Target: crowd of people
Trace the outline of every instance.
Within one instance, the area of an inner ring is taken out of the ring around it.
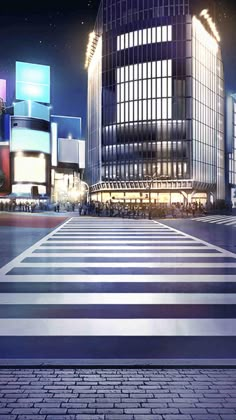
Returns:
[[[78,209],[80,215],[82,216],[86,215],[100,217],[98,216],[109,217],[134,218],[142,218],[167,217],[172,215],[173,218],[180,217],[186,217],[198,215],[206,213],[207,209],[203,204],[197,202],[190,204],[185,205],[180,203],[172,204],[171,206],[160,204],[142,204],[138,203],[136,204],[132,203],[112,202],[102,203],[97,201],[93,201],[90,203],[85,203],[80,205]]]
[[[162,203],[129,203],[109,201],[105,203],[97,201],[92,201],[88,203],[84,202],[80,203],[60,203],[58,202],[51,205],[47,203],[38,203],[31,201],[17,202],[13,200],[11,201],[0,201],[0,211],[14,212],[14,211],[31,213],[36,212],[40,212],[53,210],[57,213],[72,212],[77,212],[80,216],[109,217],[134,218],[150,218],[163,218],[167,217],[178,218],[183,218],[199,216],[206,214],[222,211],[228,213],[232,213],[232,205],[226,205],[226,203],[221,203],[221,206],[214,204],[203,204],[197,201],[190,203],[174,203],[170,205]]]
[[[171,213],[173,218],[180,217],[188,217],[190,216],[195,217],[196,214],[206,214],[207,212],[207,206],[205,206],[201,203],[196,202],[192,203],[188,203],[186,204],[180,203],[172,204],[171,209]]]
[[[21,201],[17,203],[14,199],[9,201],[0,201],[0,211],[3,212],[3,211],[8,212],[23,212],[32,213],[36,211],[36,209],[41,211],[45,211],[49,209],[48,208],[47,204],[43,203],[38,204],[34,201]]]

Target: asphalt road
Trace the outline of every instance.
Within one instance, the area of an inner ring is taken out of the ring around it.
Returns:
[[[0,267],[1,267],[17,256],[53,230],[58,225],[66,220],[66,217],[54,217],[35,214],[35,215],[19,213],[0,213]]]
[[[159,220],[160,222],[171,227],[178,229],[186,233],[201,239],[215,245],[223,248],[236,254],[236,216],[232,217],[228,216],[215,216],[213,217],[207,217],[191,219],[163,220]]]
[[[41,228],[28,227],[11,229],[2,227],[8,240],[8,249],[1,245],[1,252],[11,260],[0,269],[0,360],[69,361],[75,360],[84,363],[170,363],[217,362],[226,363],[235,358],[236,350],[236,286],[235,282],[236,266],[236,256],[233,251],[235,227],[185,220],[166,221],[132,220],[84,217],[69,219],[52,231],[52,225]],[[23,251],[21,255],[11,258]]]

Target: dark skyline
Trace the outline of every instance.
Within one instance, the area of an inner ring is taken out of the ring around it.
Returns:
[[[30,2],[26,1],[5,3],[1,5],[0,24],[0,33],[2,46],[0,56],[0,78],[6,78],[8,83],[8,105],[14,100],[15,61],[26,61],[39,64],[51,65],[51,103],[55,114],[80,116],[84,119],[83,130],[85,134],[87,75],[84,67],[86,47],[89,33],[93,28],[100,0],[81,0],[77,2],[68,0],[61,6],[55,1]],[[236,4],[235,0],[218,0],[218,24],[222,40],[222,46],[225,69],[226,90],[230,92],[236,91],[236,49],[235,42]]]

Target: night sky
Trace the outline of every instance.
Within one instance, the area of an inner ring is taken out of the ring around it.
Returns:
[[[86,99],[87,85],[86,72],[84,68],[85,54],[89,32],[93,29],[94,22],[100,0],[79,0],[75,1],[67,0],[60,2],[52,0],[38,0],[25,1],[16,0],[1,2],[0,15],[0,40],[1,44],[0,55],[0,78],[6,78],[8,82],[8,105],[14,100],[14,85],[15,61],[24,61],[39,64],[51,65],[51,101],[54,114],[82,116],[85,123],[86,111]],[[226,89],[231,92],[236,91],[236,44],[235,40],[236,28],[236,0],[217,0],[218,8],[218,26],[221,33],[226,83]]]

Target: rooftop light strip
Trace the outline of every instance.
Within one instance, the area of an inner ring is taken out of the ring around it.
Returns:
[[[221,41],[220,36],[218,31],[216,27],[216,25],[213,20],[209,13],[208,9],[204,9],[200,14],[200,17],[204,18],[209,26],[214,36],[219,43]]]
[[[194,15],[193,19],[193,23],[194,35],[195,37],[197,33],[198,38],[202,44],[203,45],[207,48],[214,52],[216,54],[218,51],[219,46],[215,38],[207,31],[205,27],[201,22],[202,21],[198,20]]]
[[[86,52],[85,68],[88,68],[89,65],[94,53],[96,53],[95,52],[99,37],[98,36],[95,32],[96,31],[94,31],[89,34],[89,39]]]

